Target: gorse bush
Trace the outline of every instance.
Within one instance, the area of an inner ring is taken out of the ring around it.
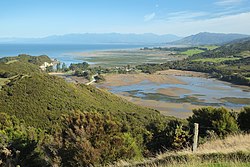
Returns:
[[[127,159],[142,158],[142,150],[138,146],[136,141],[129,132],[122,132],[122,124],[117,121],[109,114],[103,114],[95,112],[75,112],[63,117],[63,128],[62,132],[58,135],[56,140],[54,140],[58,142],[53,143],[54,149],[58,151],[54,156],[60,157],[62,166],[87,166],[101,164],[105,164],[116,161],[119,159]]]
[[[30,167],[31,166],[47,166],[47,162],[41,154],[40,145],[46,137],[45,132],[39,129],[31,127],[26,127],[23,122],[21,122],[14,116],[10,116],[5,113],[0,113],[0,166],[17,166],[17,165]]]
[[[246,132],[250,132],[250,107],[245,107],[239,114],[238,119],[238,123],[241,130]]]
[[[153,152],[169,150],[177,150],[185,148],[189,146],[190,138],[188,127],[182,122],[178,120],[170,120],[165,126],[163,130],[154,133],[153,138],[148,144],[148,146]]]
[[[230,133],[236,132],[238,131],[238,127],[237,122],[235,118],[227,109],[223,108],[216,108],[209,107],[205,108],[195,109],[193,110],[193,114],[192,116],[188,118],[190,128],[192,129],[194,123],[199,123],[200,128],[199,129],[199,133],[201,137],[205,137],[207,135],[207,131],[214,131],[217,135],[222,136],[224,136]]]

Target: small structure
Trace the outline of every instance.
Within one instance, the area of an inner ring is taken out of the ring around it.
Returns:
[[[41,66],[40,65],[41,70],[45,71],[47,67],[52,66],[53,66],[53,63],[44,62]]]

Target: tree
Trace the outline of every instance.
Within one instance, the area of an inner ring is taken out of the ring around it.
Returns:
[[[82,70],[82,71],[86,70],[89,66],[90,65],[86,62],[82,62],[84,63],[72,64],[74,63],[70,64],[69,69],[73,71],[78,70]]]
[[[61,70],[61,63],[59,61],[56,65],[56,70],[59,71]]]
[[[54,71],[53,66],[47,66],[46,68],[46,72],[53,72]]]
[[[67,66],[64,62],[62,65],[62,71],[66,71],[67,70]]]

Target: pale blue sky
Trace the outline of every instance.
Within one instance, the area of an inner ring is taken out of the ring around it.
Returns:
[[[111,32],[124,33],[145,33],[168,34],[175,34],[180,36],[184,36],[206,31],[212,32],[233,33],[239,33],[250,34],[250,0],[0,0],[0,37],[42,37],[52,35],[59,35],[71,33],[107,33]]]

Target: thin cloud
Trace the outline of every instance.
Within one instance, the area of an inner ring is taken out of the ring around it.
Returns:
[[[241,33],[250,34],[250,29],[249,31],[250,24],[249,20],[250,16],[250,12],[244,12],[246,13],[241,13],[232,15],[228,15],[220,17],[207,19],[194,20],[183,22],[172,22],[170,25],[169,22],[158,22],[158,24],[151,26],[153,27],[148,28],[149,29],[151,28],[151,31],[154,32],[161,34],[168,32],[183,36],[197,33],[198,32],[205,32],[203,31],[212,32],[235,33]],[[183,31],[183,27],[185,27],[185,31]]]
[[[156,14],[153,12],[153,13],[145,15],[144,17],[144,21],[146,21],[146,22],[151,20],[154,19]]]
[[[242,0],[217,0],[219,1],[215,2],[215,5],[222,6],[230,6],[237,5],[242,3]]]
[[[205,12],[200,12],[184,11],[179,11],[181,12],[177,12],[169,13],[168,15],[165,19],[165,20],[170,21],[176,21],[174,22],[185,21],[195,20],[201,18],[202,18],[209,15],[209,13]]]

